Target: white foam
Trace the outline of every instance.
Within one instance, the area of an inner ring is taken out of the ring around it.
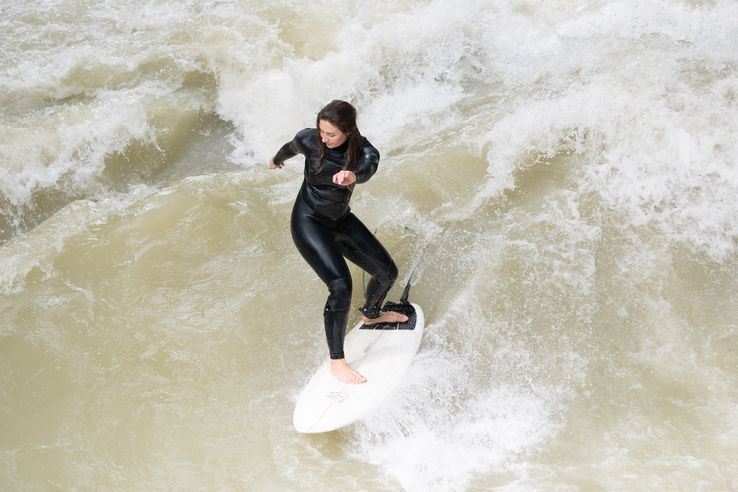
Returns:
[[[573,9],[558,5],[543,9],[524,2],[515,6],[476,1],[459,10],[453,2],[438,0],[411,7],[382,3],[386,16],[360,4],[335,9],[330,35],[318,38],[326,47],[312,50],[313,58],[299,55],[279,21],[283,13],[299,7],[305,19],[319,18],[322,7],[288,3],[261,9],[261,16],[221,3],[206,11],[192,6],[149,3],[142,17],[135,8],[112,3],[82,12],[92,21],[111,22],[104,52],[87,41],[99,33],[75,34],[70,18],[54,33],[71,42],[59,48],[50,33],[40,32],[26,61],[15,51],[0,78],[6,88],[59,98],[90,92],[63,82],[74,67],[119,66],[131,73],[148,59],[164,56],[161,45],[187,31],[191,41],[176,44],[175,64],[182,70],[205,69],[219,80],[217,111],[238,128],[233,159],[242,164],[262,163],[301,127],[313,125],[312,117],[321,105],[333,98],[351,99],[359,107],[362,130],[386,153],[474,121],[462,135],[488,154],[489,180],[478,184],[468,207],[454,214],[470,214],[503,191],[516,187],[515,174],[535,164],[526,158],[534,152],[547,157],[571,151],[589,161],[579,186],[600,195],[606,205],[623,209],[635,225],[656,224],[666,234],[713,258],[723,258],[735,249],[736,226],[732,207],[724,204],[736,193],[735,95],[737,82],[728,67],[735,61],[732,42],[736,37],[734,2],[717,2],[713,8],[694,9],[659,1],[645,5],[628,2],[582,4]],[[31,155],[27,163],[8,166],[0,176],[0,188],[13,204],[27,203],[34,187],[52,186],[71,171],[80,188],[95,185],[89,177],[101,173],[101,156],[119,149],[127,140],[153,138],[144,123],[142,108],[151,94],[143,84],[134,89],[97,92],[89,112],[78,127],[59,121],[59,132],[34,132],[32,124],[8,129],[7,142],[35,142],[26,150],[14,143],[2,151],[4,156]],[[460,114],[459,105],[492,89],[504,97],[491,113]],[[163,78],[158,94],[176,89],[177,79]],[[96,113],[121,116],[117,123],[92,116]],[[151,33],[153,42],[136,33]]]
[[[147,121],[147,109],[142,92],[157,93],[156,87],[148,91],[119,91],[100,98],[97,104],[67,108],[62,111],[53,111],[33,119],[22,127],[10,130],[12,136],[1,145],[0,153],[6,165],[0,178],[0,191],[14,205],[21,206],[29,202],[34,189],[56,186],[62,178],[68,178],[70,188],[90,189],[95,186],[95,178],[100,176],[104,168],[104,159],[109,153],[122,151],[132,139],[154,142],[154,134]],[[49,132],[44,128],[51,123],[53,130]]]
[[[621,210],[627,218],[625,226],[657,226],[669,240],[682,241],[697,251],[719,261],[735,250],[736,225],[734,208],[729,199],[738,192],[735,164],[738,154],[734,135],[738,129],[735,114],[735,77],[725,70],[728,55],[725,39],[738,38],[734,28],[721,20],[736,10],[726,3],[713,10],[656,9],[651,5],[642,10],[629,3],[615,4],[547,31],[540,24],[530,27],[531,42],[515,50],[504,44],[510,34],[504,28],[490,33],[490,43],[511,67],[498,60],[494,64],[510,87],[506,105],[511,110],[485,122],[490,131],[478,143],[478,149],[487,148],[489,180],[479,185],[465,213],[471,213],[505,190],[517,188],[516,175],[522,170],[536,166],[558,155],[575,154],[585,162],[578,184],[582,192],[594,192],[607,206]],[[619,44],[591,32],[606,24],[611,35],[624,35],[630,41]],[[528,49],[545,43],[545,60],[528,53]],[[713,26],[709,32],[693,28],[695,23]],[[556,32],[556,42],[546,42],[546,38]],[[640,19],[634,26],[627,22],[633,17]],[[570,40],[560,35],[577,36]],[[579,35],[588,41],[580,44]]]
[[[11,10],[4,24],[12,31],[11,43],[0,59],[0,90],[4,113],[0,144],[0,192],[13,207],[34,210],[33,192],[41,190],[60,190],[73,196],[94,196],[108,191],[101,182],[106,156],[123,150],[132,142],[155,144],[159,132],[170,130],[155,127],[157,115],[211,109],[208,100],[214,96],[182,89],[187,74],[194,71],[206,71],[222,62],[235,68],[238,51],[223,49],[238,44],[250,46],[238,29],[248,27],[247,32],[257,32],[263,23],[253,16],[222,6],[203,13],[190,5],[148,3],[143,6],[106,2],[90,5],[67,2],[53,2],[42,9],[31,6]],[[224,18],[229,21],[218,30],[214,29]],[[253,68],[256,63],[252,61],[241,69]],[[131,176],[137,176],[134,162]]]
[[[313,118],[322,105],[335,98],[351,100],[359,109],[361,130],[374,141],[382,146],[403,144],[405,139],[397,137],[411,128],[429,131],[442,118],[432,119],[432,115],[447,112],[462,97],[464,72],[456,69],[469,63],[470,53],[474,48],[469,29],[480,29],[480,21],[473,17],[474,11],[456,8],[446,2],[436,2],[386,17],[375,25],[367,26],[363,17],[344,18],[335,24],[338,30],[328,52],[321,59],[289,58],[280,66],[256,75],[246,73],[229,76],[220,93],[219,112],[239,126],[243,139],[236,153],[241,158],[253,155],[262,160],[271,156],[282,143],[302,127],[314,125]]]
[[[364,423],[358,433],[356,455],[382,468],[388,476],[400,483],[404,490],[412,491],[435,490],[464,490],[475,476],[502,471],[518,456],[526,455],[554,433],[551,404],[523,387],[492,383],[488,388],[478,388],[470,395],[466,395],[468,388],[458,359],[444,359],[443,355],[426,353],[415,361],[410,378],[416,378],[403,385],[403,397],[401,402],[385,404],[382,410]]]

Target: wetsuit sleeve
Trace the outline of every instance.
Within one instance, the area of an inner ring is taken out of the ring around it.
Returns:
[[[363,183],[369,180],[377,170],[380,156],[376,148],[370,145],[367,145],[362,150],[362,155],[354,171],[357,178],[357,183]]]
[[[302,142],[308,132],[305,131],[311,129],[306,129],[299,132],[291,141],[284,144],[272,159],[275,164],[281,164],[286,160],[298,154],[304,154],[306,153]]]

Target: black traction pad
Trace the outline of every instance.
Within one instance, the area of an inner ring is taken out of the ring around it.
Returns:
[[[399,303],[387,302],[381,311],[394,311],[408,316],[408,320],[403,323],[379,323],[367,325],[363,323],[360,329],[375,330],[412,330],[415,328],[417,317],[414,307],[409,303]]]

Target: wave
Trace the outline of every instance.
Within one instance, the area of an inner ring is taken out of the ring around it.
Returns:
[[[70,368],[106,389],[86,396],[104,412],[82,411],[66,435],[100,439],[91,429],[111,430],[115,403],[135,416],[119,435],[124,442],[141,428],[157,430],[158,441],[140,444],[158,466],[129,465],[156,482],[160,469],[187,468],[192,483],[211,484],[221,465],[176,453],[187,447],[170,425],[179,418],[195,430],[187,437],[202,443],[213,433],[222,439],[218,461],[257,481],[289,480],[318,490],[330,482],[324,460],[356,467],[358,487],[461,490],[501,487],[547,489],[578,482],[615,490],[632,485],[627,473],[643,476],[653,488],[700,481],[708,471],[726,465],[710,484],[727,483],[730,444],[719,436],[736,434],[731,404],[734,323],[738,188],[736,126],[738,7],[734,2],[519,2],[431,0],[400,5],[395,2],[150,2],[138,6],[68,1],[9,5],[0,24],[11,40],[0,56],[1,135],[0,168],[0,287],[8,330],[35,350],[64,358]],[[413,296],[427,309],[428,335],[403,389],[375,417],[326,440],[300,440],[290,432],[287,400],[297,392],[311,365],[326,354],[320,326],[321,285],[292,248],[286,219],[303,174],[298,158],[278,173],[266,173],[264,163],[279,146],[312,121],[317,109],[333,98],[351,99],[359,109],[361,130],[382,152],[380,172],[356,192],[352,206],[389,248],[404,272],[419,265]],[[148,414],[166,371],[187,373],[188,379],[169,378],[168,389],[186,402],[196,391],[213,396],[212,406],[182,409],[173,397]],[[106,382],[110,366],[144,389],[142,401]],[[91,456],[102,445],[96,440],[75,467],[116,467],[116,460]],[[75,329],[90,347],[88,359],[77,360],[68,338]],[[231,443],[233,427],[254,437],[254,447]],[[203,408],[226,414],[229,423],[202,420]],[[663,459],[655,469],[641,457],[657,450]],[[680,473],[664,478],[660,471],[676,463]],[[689,466],[688,453],[702,454],[700,466]]]

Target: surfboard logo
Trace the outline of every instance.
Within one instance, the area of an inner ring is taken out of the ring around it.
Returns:
[[[336,402],[341,402],[345,400],[349,395],[349,393],[344,391],[331,391],[326,394],[326,397]]]

